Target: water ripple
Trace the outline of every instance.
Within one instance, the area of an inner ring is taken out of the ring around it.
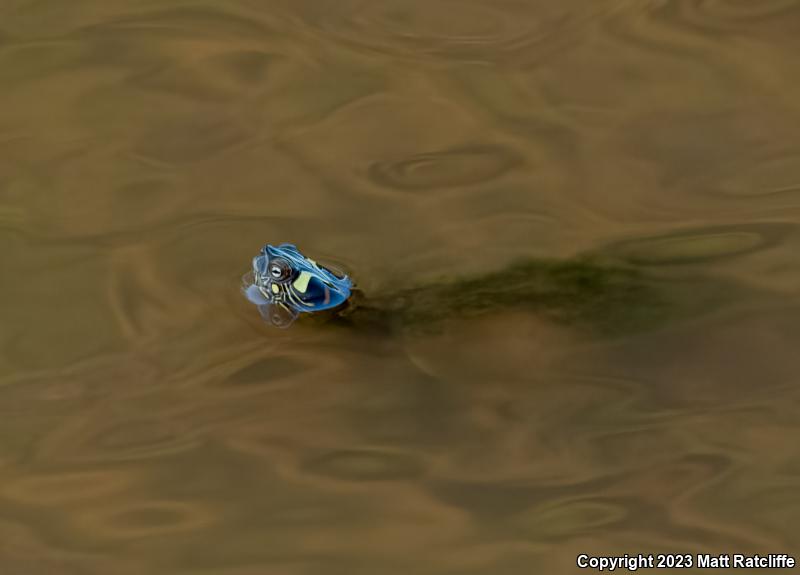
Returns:
[[[129,486],[132,482],[132,477],[128,472],[120,470],[107,470],[105,471],[86,471],[33,475],[7,481],[0,491],[3,497],[21,503],[39,505],[58,505],[115,495]]]
[[[370,178],[378,184],[400,189],[413,190],[454,187],[478,183],[497,178],[520,164],[522,159],[512,151],[504,147],[492,145],[472,145],[452,148],[445,150],[414,155],[402,160],[390,162],[377,162],[371,165],[368,171]]]
[[[726,28],[750,26],[756,21],[784,18],[797,11],[800,6],[799,0],[677,0],[678,9],[683,18],[694,24],[715,28]]]
[[[473,0],[464,1],[448,0],[432,3],[391,0],[376,2],[359,0],[331,3],[323,3],[306,0],[285,7],[287,20],[299,28],[312,31],[339,44],[362,52],[414,59],[425,58],[481,62],[529,64],[540,60],[544,55],[568,49],[578,43],[592,22],[617,6],[608,4],[567,1],[557,3],[508,0],[490,3]]]
[[[625,503],[609,500],[588,498],[561,501],[556,500],[528,509],[513,519],[512,523],[525,537],[540,540],[572,538],[580,534],[590,534],[606,530],[623,521],[628,514]]]
[[[105,418],[98,414],[81,414],[79,418],[68,422],[45,438],[37,449],[37,458],[43,461],[97,462],[121,461],[147,459],[170,456],[193,449],[201,444],[199,438],[177,421],[149,416],[141,413],[134,419]]]
[[[138,39],[146,36],[173,39],[186,36],[193,38],[204,36],[238,39],[247,38],[262,38],[270,31],[268,27],[251,16],[232,13],[228,10],[196,6],[183,7],[149,11],[124,15],[79,29],[78,34],[83,35],[117,37],[121,34],[128,34]]]
[[[213,522],[213,515],[209,510],[196,503],[192,504],[175,501],[160,501],[155,500],[136,503],[127,503],[110,507],[86,508],[75,514],[75,520],[78,526],[105,539],[127,539],[160,536],[205,528]]]
[[[420,461],[411,454],[373,449],[349,449],[332,451],[306,460],[303,465],[304,470],[313,475],[318,475],[348,481],[365,481],[400,480],[418,477],[423,471],[423,467]]]
[[[702,262],[743,255],[762,250],[778,245],[793,227],[786,224],[773,223],[771,224],[751,224],[720,226],[679,231],[659,236],[627,240],[613,246],[607,251],[637,264],[661,265]]]

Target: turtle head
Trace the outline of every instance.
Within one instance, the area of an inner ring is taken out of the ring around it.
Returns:
[[[296,313],[313,312],[337,307],[346,301],[351,295],[352,282],[347,275],[331,268],[319,264],[303,255],[294,245],[285,243],[276,246],[266,245],[253,260],[253,284],[267,303],[280,305],[288,311]]]

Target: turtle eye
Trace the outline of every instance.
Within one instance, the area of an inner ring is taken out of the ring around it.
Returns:
[[[279,282],[287,280],[291,275],[291,268],[289,264],[285,259],[277,258],[269,262],[268,271],[270,276],[273,281]]]

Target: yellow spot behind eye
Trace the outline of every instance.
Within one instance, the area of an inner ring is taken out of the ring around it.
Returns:
[[[293,285],[298,292],[303,293],[306,291],[310,280],[313,276],[308,272],[302,271],[297,278],[293,284]]]
[[[316,267],[317,265],[317,263],[313,260],[309,259],[311,258],[306,258],[309,263]]]
[[[280,293],[279,292],[279,288],[277,284],[272,284],[271,288],[273,293],[276,294]]]

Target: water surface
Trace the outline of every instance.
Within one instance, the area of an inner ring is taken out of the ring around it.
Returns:
[[[0,12],[0,563],[5,573],[110,574],[486,574],[573,573],[576,553],[798,553],[800,510],[799,264],[800,232],[800,2],[793,0],[350,0],[108,1],[4,0]],[[586,252],[611,252],[651,271],[684,308],[712,288],[725,295],[645,330],[608,336],[516,309],[450,322],[433,333],[386,337],[298,324],[283,332],[266,326],[238,292],[240,277],[263,242],[292,241],[313,256],[341,260],[373,292],[499,269],[519,258],[571,258]]]

